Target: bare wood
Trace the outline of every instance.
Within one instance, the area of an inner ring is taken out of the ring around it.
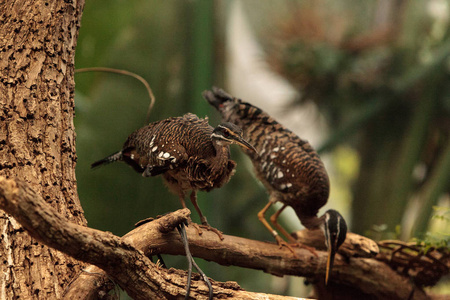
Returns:
[[[101,284],[102,281],[108,280],[105,272],[101,269],[92,265],[84,269],[77,278],[70,286],[65,294],[63,299],[72,300],[96,300],[105,296],[107,290]],[[222,285],[221,291],[223,294],[226,290],[226,286],[231,291],[227,297],[223,296],[215,290],[215,296],[223,297],[223,299],[254,299],[277,300],[299,300],[299,298],[269,294],[249,292],[244,290],[236,290],[239,286],[234,282],[219,283],[210,279],[213,284],[214,289],[216,289],[218,284]],[[194,274],[195,278],[194,285],[202,284],[198,275],[199,274]],[[178,270],[170,269],[169,272],[180,272],[181,276],[186,276],[186,273]],[[306,298],[301,298],[306,300]]]
[[[368,258],[375,257],[379,252],[379,248],[377,244],[372,240],[363,236],[354,233],[348,232],[345,242],[340,247],[338,252],[347,257],[361,257]],[[322,231],[318,229],[314,230],[301,230],[296,232],[291,235],[301,243],[315,248],[325,250],[326,248],[324,240],[325,240],[324,236]]]
[[[155,288],[154,281],[147,282],[142,278],[147,274],[159,284],[164,274],[164,280],[183,286],[183,276],[174,277],[167,275],[164,270],[160,270],[145,258],[135,253],[134,247],[143,251],[148,255],[163,253],[178,255],[184,255],[183,247],[178,235],[171,229],[190,214],[188,210],[181,210],[141,226],[120,239],[110,234],[72,224],[67,224],[66,220],[58,217],[48,220],[50,214],[58,216],[37,199],[29,200],[29,204],[20,211],[13,211],[2,198],[0,205],[15,216],[34,236],[44,239],[51,237],[46,243],[77,258],[100,266],[126,290],[127,286],[118,276],[125,273],[126,279],[133,278],[134,291],[127,290],[131,295],[139,290]],[[326,253],[318,250],[318,258],[305,249],[298,249],[296,258],[285,248],[280,249],[276,244],[260,242],[226,235],[224,240],[220,241],[215,233],[205,232],[200,237],[195,229],[187,228],[192,255],[226,265],[232,265],[263,270],[276,275],[293,275],[311,277],[322,281],[325,268]],[[414,287],[410,281],[396,273],[383,263],[372,259],[362,258],[351,258],[348,262],[338,254],[331,279],[333,284],[346,286],[357,287],[363,292],[380,298],[407,299]],[[57,237],[61,236],[60,227],[67,236],[69,231],[77,236],[83,233],[82,239],[75,241],[76,247],[70,248]],[[133,266],[138,261],[140,266],[138,275],[126,273],[127,265]],[[95,256],[99,253],[108,253],[103,247],[109,247],[114,244],[113,257]],[[417,288],[411,299],[426,299],[425,293]],[[131,261],[122,261],[116,252],[121,249],[122,254],[132,256]],[[206,286],[198,282],[198,288],[203,287],[198,293],[202,295],[206,295]],[[20,199],[6,193],[10,188],[4,190],[5,198],[12,199]],[[46,212],[41,216],[42,220],[33,220],[39,212]],[[214,282],[216,292],[223,291],[221,286]],[[4,186],[7,181],[2,180],[0,186]],[[175,294],[184,292],[176,289]],[[23,187],[31,195],[31,190]],[[25,226],[28,222],[35,226]],[[157,274],[152,274],[153,270],[157,270]],[[91,250],[89,243],[94,243]],[[106,246],[99,245],[101,241]],[[144,286],[138,287],[139,282]],[[109,262],[105,265],[105,259]]]
[[[115,283],[108,276],[103,270],[94,265],[89,265],[80,272],[69,285],[64,292],[63,299],[80,300],[88,300],[105,299],[105,297],[111,290],[115,289]]]
[[[290,275],[307,277],[320,282],[324,281],[327,255],[325,251],[317,251],[318,258],[303,248],[296,249],[297,259],[292,255],[288,249],[280,247],[274,243],[261,242],[233,236],[224,235],[224,240],[220,241],[215,234],[206,231],[200,237],[194,228],[187,228],[187,233],[192,254],[197,257],[216,262],[222,265],[230,265],[261,270],[276,275]],[[421,290],[416,288],[409,279],[398,274],[385,264],[374,259],[366,258],[346,258],[338,254],[335,259],[335,263],[330,281],[334,286],[345,286],[355,288],[365,294],[369,294],[382,299],[407,299],[414,289],[413,299],[427,299],[427,295]],[[148,255],[154,255],[158,253],[163,253],[175,255],[183,255],[182,245],[176,234],[172,232],[163,236],[157,231],[158,224],[150,222],[139,227],[127,234],[123,238]],[[359,240],[357,235],[351,235],[351,239]]]
[[[220,241],[214,233],[205,232],[200,237],[194,228],[187,228],[191,251],[194,256],[213,261],[223,265],[230,265],[258,269],[277,275],[291,275],[311,277],[315,278],[316,284],[322,284],[325,267],[326,254],[322,251],[318,251],[318,259],[308,251],[303,249],[296,249],[299,259],[295,259],[287,249],[280,249],[276,244],[250,240],[232,236],[224,235],[224,240]],[[344,257],[337,255],[336,264],[330,286],[326,290],[335,295],[343,290],[347,293],[351,292],[356,296],[352,299],[358,299],[365,295],[370,295],[382,299],[407,299],[415,287],[411,282],[393,271],[385,264],[374,259],[362,258],[351,258],[348,263]],[[132,244],[137,248],[143,250],[146,255],[164,254],[180,255],[184,254],[181,242],[175,232],[160,233],[162,228],[170,228],[170,224],[188,216],[188,209],[183,209],[139,227],[124,236],[123,240]],[[411,299],[427,299],[427,294],[416,288]],[[358,235],[353,235],[350,239],[359,240]],[[82,285],[85,283],[81,280],[75,284]]]
[[[80,226],[69,222],[58,213],[53,210],[30,188],[24,183],[12,180],[6,180],[3,176],[0,180],[0,207],[15,217],[29,233],[33,237],[51,247],[64,252],[75,258],[98,266],[105,270],[133,299],[164,299],[172,293],[181,295],[183,291],[180,286],[169,284],[179,278],[166,273],[162,274],[143,254],[130,245],[121,241],[118,237],[108,233]],[[168,286],[169,290],[164,290],[164,286]]]
[[[179,237],[174,231],[167,232],[166,227],[170,229],[190,214],[188,210],[181,210],[140,226],[122,238],[117,237],[111,234],[70,223],[47,204],[26,184],[0,177],[0,207],[15,217],[33,237],[53,248],[63,251],[77,259],[99,266],[131,296],[137,299],[152,298],[163,298],[183,295],[186,273],[182,271],[160,269],[148,259],[140,249],[148,255],[163,253],[183,255],[183,247]],[[221,242],[213,232],[205,232],[200,237],[195,229],[187,228],[192,255],[226,265],[232,265],[263,270],[269,273],[323,278],[326,256],[324,252],[318,250],[318,258],[305,249],[297,249],[297,259],[286,249],[281,249],[275,244],[249,240],[243,238],[228,236]],[[361,291],[379,298],[400,299],[408,298],[414,289],[411,299],[427,299],[427,295],[420,289],[416,289],[408,279],[397,274],[382,262],[366,258],[350,258],[348,262],[338,254],[332,276],[332,285],[356,287]],[[215,294],[224,297],[236,297],[241,289],[235,284],[213,282]],[[196,298],[205,298],[207,294],[207,287],[202,281],[196,281],[191,294]]]
[[[125,239],[120,238],[112,234],[70,223],[50,206],[25,183],[0,176],[0,208],[15,217],[32,237],[49,246],[65,253],[79,260],[96,265],[102,269],[121,287],[134,299],[165,299],[183,296],[185,292],[186,272],[172,269],[163,269],[152,263],[142,252],[134,247]],[[212,281],[215,296],[222,298],[254,299],[259,296],[275,300],[286,300],[294,298],[280,296],[246,292],[241,289],[236,283],[230,282],[223,283]],[[156,222],[158,232],[165,236],[176,236],[171,233],[160,233],[161,229],[172,228],[177,224],[170,223],[180,221],[180,216],[169,215]],[[191,289],[191,296],[196,299],[207,299],[208,288],[201,280],[195,280]],[[189,215],[188,210],[182,210],[181,214]],[[176,241],[181,244],[178,236]]]

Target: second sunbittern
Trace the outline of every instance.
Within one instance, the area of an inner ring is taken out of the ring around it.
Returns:
[[[200,119],[196,115],[189,113],[179,117],[174,117],[152,123],[133,132],[124,143],[122,150],[92,164],[91,168],[116,161],[124,161],[144,177],[162,175],[169,189],[179,196],[182,206],[186,209],[185,196],[188,191],[192,191],[189,198],[200,217],[202,227],[216,232],[222,240],[222,233],[209,225],[197,203],[197,190],[208,191],[222,186],[229,181],[230,177],[234,174],[236,163],[230,159],[229,144],[237,144],[251,151],[256,151],[242,136],[242,130],[237,126],[228,122],[221,123],[215,128],[210,126],[207,119]]]
[[[280,214],[287,206],[291,206],[304,226],[308,229],[320,228],[324,232],[326,245],[328,249],[328,257],[326,271],[326,282],[328,282],[329,275],[333,264],[335,253],[345,240],[347,229],[346,223],[342,216],[335,210],[328,210],[322,217],[317,217],[318,210],[327,203],[329,195],[329,178],[320,157],[308,142],[302,139],[260,109],[239,99],[235,98],[218,88],[203,93],[204,98],[222,114],[223,119],[238,125],[242,128],[245,139],[257,149],[258,153],[243,150],[251,158],[257,176],[268,190],[270,196],[269,203],[257,214],[260,220],[276,239],[279,245],[284,245],[293,250],[269,224],[264,216],[268,209],[276,202],[281,202],[283,205],[270,219],[274,226],[293,243],[298,243],[277,221]]]

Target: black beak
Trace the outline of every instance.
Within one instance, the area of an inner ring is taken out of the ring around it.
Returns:
[[[328,284],[336,253],[339,248],[344,242],[346,238],[347,230],[347,226],[345,221],[343,217],[337,211],[330,209],[324,215],[324,225],[322,228],[324,232],[326,245],[328,250],[328,256],[326,268],[326,272],[325,283]]]
[[[233,139],[233,142],[239,145],[256,153],[257,153],[257,150],[243,138],[239,136],[235,136]]]
[[[326,285],[328,284],[328,280],[332,269],[333,267],[334,259],[336,252],[334,248],[335,247],[329,247],[328,252],[328,256],[326,268],[326,274],[325,281]]]

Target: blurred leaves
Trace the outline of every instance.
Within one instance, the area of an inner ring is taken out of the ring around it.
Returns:
[[[319,148],[321,152],[334,150],[337,145],[344,144],[350,145],[356,149],[361,159],[359,176],[354,183],[353,194],[353,231],[362,232],[377,224],[386,224],[389,232],[402,222],[402,218],[419,218],[413,228],[405,229],[404,237],[423,234],[430,218],[431,206],[437,203],[440,196],[450,191],[450,172],[447,161],[450,121],[450,111],[448,107],[450,79],[449,75],[450,51],[449,1],[367,1],[365,6],[359,6],[351,1],[342,1],[337,4],[325,0],[321,1],[291,1],[291,11],[274,22],[277,29],[270,35],[261,35],[272,69],[290,81],[300,92],[299,103],[312,100],[327,118],[331,129],[329,139]],[[415,195],[421,198],[419,213],[409,211],[408,206]],[[413,178],[414,170],[421,165],[426,171],[422,179]]]
[[[450,252],[450,233],[447,228],[450,228],[450,208],[448,207],[433,206],[432,211],[432,220],[441,223],[440,229],[433,232],[427,232],[424,239],[417,239],[417,243],[422,243],[428,247],[441,248],[446,248],[447,252]]]

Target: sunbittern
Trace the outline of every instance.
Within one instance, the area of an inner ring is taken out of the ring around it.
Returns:
[[[196,115],[189,113],[179,117],[174,117],[152,123],[133,132],[125,142],[122,150],[92,164],[91,168],[116,161],[124,161],[144,177],[156,176],[162,174],[166,184],[170,190],[179,196],[182,206],[186,209],[185,198],[186,193],[191,189],[190,199],[200,218],[203,227],[217,233],[219,237],[223,239],[221,232],[209,225],[206,218],[202,213],[197,203],[197,190],[208,191],[222,186],[229,181],[235,170],[236,163],[230,159],[229,144],[238,144],[251,151],[256,151],[242,136],[242,130],[237,126],[229,122],[221,123],[215,128],[210,126],[207,119],[200,119]]]
[[[291,206],[304,226],[309,229],[321,228],[324,233],[326,245],[328,249],[328,258],[326,272],[326,282],[328,282],[329,275],[333,265],[335,253],[346,238],[347,226],[342,216],[336,210],[328,210],[322,217],[317,217],[318,210],[327,202],[329,195],[329,179],[323,163],[316,152],[308,142],[302,139],[260,109],[239,99],[235,98],[218,88],[213,88],[212,91],[205,91],[202,96],[220,112],[224,120],[234,123],[241,127],[243,131],[244,138],[257,149],[257,153],[244,149],[244,151],[252,160],[257,176],[269,192],[269,202],[258,214],[258,218],[272,234],[280,245],[289,246],[270,225],[265,218],[266,211],[276,202],[281,202],[283,205],[270,219],[274,226],[293,243],[298,243],[277,221],[280,214],[287,206]]]

